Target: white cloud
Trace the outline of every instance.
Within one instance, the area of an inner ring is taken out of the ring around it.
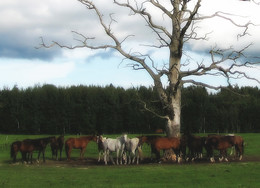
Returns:
[[[107,63],[109,58],[114,61],[117,61],[115,68],[116,69],[121,60],[118,53],[114,53],[108,50],[104,52],[85,49],[80,49],[72,51],[56,48],[35,50],[34,47],[39,45],[40,41],[38,37],[43,36],[46,42],[49,43],[53,40],[57,41],[63,44],[72,45],[77,43],[72,39],[79,38],[71,33],[72,29],[90,37],[96,37],[95,40],[90,40],[90,44],[103,44],[111,41],[104,33],[98,22],[97,16],[91,10],[87,10],[81,3],[75,0],[4,0],[0,2],[0,17],[6,19],[0,19],[0,85],[2,86],[8,83],[28,86],[37,83],[52,82],[59,83],[101,83],[101,84],[110,82],[123,84],[130,83],[151,83],[151,81],[146,81],[147,75],[141,78],[144,73],[140,74],[127,68],[115,70],[116,74],[111,71],[103,78],[91,74],[95,69],[100,70],[100,64],[94,65],[97,61],[101,63]],[[152,48],[147,48],[139,44],[148,44],[153,45],[157,43],[155,33],[148,29],[143,19],[138,18],[138,16],[129,16],[130,11],[126,8],[117,7],[112,0],[96,0],[94,1],[101,10],[104,16],[106,23],[110,24],[109,13],[115,13],[114,18],[118,21],[112,24],[112,29],[113,33],[123,39],[130,34],[136,35],[128,39],[123,45],[129,51],[134,52],[139,51],[144,54],[150,53],[158,65],[162,67],[164,63],[168,61],[169,51]],[[220,47],[228,47],[232,45],[236,47],[243,47],[249,43],[254,42],[254,46],[249,49],[254,53],[258,53],[260,46],[259,27],[250,27],[249,31],[252,35],[238,41],[235,34],[239,31],[233,26],[230,26],[230,22],[219,19],[212,19],[199,23],[201,27],[200,34],[215,31],[210,36],[210,41],[194,41],[190,43],[195,53],[194,62],[200,62],[199,58],[205,58],[199,52],[210,48],[216,44]],[[203,0],[201,8],[201,13],[208,15],[220,10],[224,12],[229,12],[238,15],[242,15],[247,17],[240,17],[238,16],[232,17],[241,23],[250,20],[258,24],[260,15],[259,7],[252,3],[235,0]],[[151,9],[155,19],[155,23],[162,24],[170,30],[168,17],[156,9],[149,7],[146,2],[146,9]],[[78,68],[86,69],[87,73],[84,72]],[[102,71],[107,73],[107,66]],[[117,79],[119,76],[126,79]],[[99,54],[101,58],[96,58]],[[169,1],[160,1],[166,3]],[[5,59],[6,56],[11,59]],[[125,67],[120,65],[119,68]],[[134,77],[138,78],[137,82]],[[89,58],[93,58],[92,62]],[[42,59],[37,61],[34,59]],[[93,76],[93,80],[89,75]]]

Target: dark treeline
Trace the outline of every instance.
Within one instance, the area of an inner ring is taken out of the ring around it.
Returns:
[[[144,104],[158,114],[163,114],[156,92],[152,87],[148,88],[144,87],[125,89],[111,85],[106,87],[88,86],[57,87],[52,85],[46,85],[32,87],[25,89],[18,89],[16,86],[11,89],[5,88],[0,91],[0,133],[25,134],[83,134],[104,133],[109,134],[126,132],[129,133],[154,133],[156,129],[164,129],[165,120],[159,118],[152,113],[144,110]],[[258,88],[247,87],[241,88],[236,88],[231,91],[223,90],[215,94],[209,94],[205,88],[199,87],[189,87],[182,90],[182,132],[188,131],[193,133],[204,132],[260,132],[260,92]]]

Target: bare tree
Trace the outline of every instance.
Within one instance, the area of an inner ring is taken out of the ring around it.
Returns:
[[[183,49],[185,42],[192,40],[206,40],[209,34],[209,32],[200,37],[197,31],[196,22],[217,17],[222,19],[228,21],[235,26],[241,28],[242,32],[236,37],[240,38],[248,34],[248,27],[254,24],[250,22],[243,24],[237,23],[230,18],[231,14],[221,12],[217,12],[211,15],[200,15],[198,12],[201,6],[201,0],[145,0],[141,1],[133,0],[113,0],[114,5],[130,10],[130,16],[134,15],[138,16],[144,20],[151,31],[156,34],[157,40],[151,45],[145,45],[149,48],[165,48],[169,50],[169,61],[160,67],[149,54],[144,54],[131,51],[133,50],[126,49],[124,45],[129,38],[134,36],[129,34],[123,38],[118,37],[113,31],[112,25],[116,22],[112,14],[106,19],[93,0],[77,0],[87,7],[90,11],[94,11],[98,18],[99,22],[107,35],[113,42],[112,44],[94,45],[89,41],[95,39],[92,37],[88,37],[79,32],[73,31],[80,39],[78,44],[74,46],[70,46],[64,45],[55,41],[48,46],[42,39],[42,46],[48,48],[56,45],[62,48],[74,49],[76,48],[103,49],[111,48],[116,50],[126,59],[131,60],[131,67],[136,70],[142,69],[146,70],[153,80],[156,89],[163,108],[164,114],[158,114],[148,109],[144,103],[144,108],[152,112],[162,118],[166,119],[166,132],[169,137],[180,135],[181,120],[181,89],[184,84],[192,84],[217,90],[226,87],[232,86],[230,79],[246,78],[260,83],[258,80],[247,75],[241,68],[246,67],[253,67],[257,62],[248,61],[244,52],[249,48],[250,44],[240,50],[236,50],[231,47],[223,50],[216,47],[210,50],[211,62],[196,62],[196,66],[191,66],[191,68],[182,69],[180,68],[189,66],[189,63],[181,61],[183,57]],[[215,86],[194,80],[195,76],[208,75],[222,77],[226,79],[227,83],[225,86]],[[169,20],[167,27],[161,24],[156,22],[152,14],[147,7],[152,7],[158,11],[164,19]],[[166,86],[162,83],[162,77],[166,77],[168,81]],[[243,61],[238,60],[243,59]]]

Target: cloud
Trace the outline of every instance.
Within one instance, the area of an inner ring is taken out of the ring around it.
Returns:
[[[87,10],[85,6],[78,1],[66,0],[7,0],[5,1],[0,1],[0,40],[0,72],[1,86],[6,82],[7,78],[13,83],[18,82],[22,84],[26,84],[45,81],[54,82],[63,79],[63,82],[78,83],[70,76],[72,75],[84,83],[86,74],[82,74],[80,78],[76,76],[80,66],[85,69],[90,69],[85,64],[89,66],[97,62],[117,61],[115,67],[124,68],[124,64],[120,64],[123,57],[118,53],[113,50],[91,50],[87,49],[67,50],[56,47],[48,49],[43,48],[39,49],[35,49],[41,42],[40,37],[43,37],[45,42],[50,45],[53,40],[69,46],[77,45],[79,37],[70,31],[76,31],[83,34],[88,37],[96,37],[88,43],[94,45],[113,44],[113,42],[105,33],[99,23],[98,18],[92,10]],[[113,17],[116,21],[111,24],[112,31],[121,41],[130,35],[135,35],[128,38],[122,45],[126,52],[148,54],[154,58],[155,67],[163,67],[169,59],[169,52],[165,49],[150,48],[144,45],[154,45],[159,44],[157,39],[158,37],[147,25],[144,20],[137,15],[129,16],[130,12],[129,9],[120,7],[114,4],[112,0],[94,0],[101,11],[106,24],[110,24],[110,13],[114,13]],[[207,52],[215,45],[225,48],[231,45],[237,48],[243,47],[252,42],[255,44],[246,51],[252,56],[257,56],[260,49],[259,27],[250,27],[248,31],[251,35],[244,38],[237,39],[236,35],[239,31],[227,21],[220,19],[211,19],[198,23],[201,27],[198,33],[201,36],[208,32],[215,31],[209,37],[209,41],[190,41],[184,45],[187,56],[192,54],[194,63],[202,61],[197,59],[209,58]],[[201,13],[208,15],[220,10],[226,12],[230,12],[237,15],[242,15],[247,17],[234,16],[238,21],[249,20],[257,24],[260,14],[259,7],[252,3],[235,0],[208,0],[202,2]],[[149,1],[144,5],[147,10],[151,10],[155,23],[161,24],[171,32],[170,22],[166,15],[156,9],[149,6]],[[88,83],[96,81],[95,83],[108,81],[108,79],[102,79],[94,77],[94,81],[89,78]],[[116,82],[132,82],[129,80],[120,80],[113,77]],[[116,72],[120,78],[119,72],[127,76],[125,69]],[[101,68],[99,64],[91,70]],[[31,79],[26,75],[35,76],[35,79]],[[163,3],[167,6],[167,1],[160,1]],[[140,79],[138,81],[146,82]],[[131,71],[131,68],[126,70]]]

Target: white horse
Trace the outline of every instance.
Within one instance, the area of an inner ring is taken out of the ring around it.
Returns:
[[[134,138],[130,139],[128,138],[125,145],[125,151],[127,156],[128,154],[128,164],[134,164],[135,160],[135,158],[137,159],[136,162],[136,164],[139,164],[139,159],[142,152],[141,147],[139,144],[139,138]],[[127,162],[127,158],[126,156],[125,165]],[[132,155],[133,157],[131,161],[131,159]]]
[[[127,139],[127,135],[125,134],[120,137],[116,138],[117,139],[107,138],[102,140],[103,144],[104,152],[104,161],[107,166],[107,157],[111,156],[110,157],[110,158],[113,164],[115,164],[112,156],[109,155],[110,152],[116,152],[116,157],[117,155],[116,162],[117,166],[119,164],[118,159],[120,156],[120,164],[122,164],[122,158],[125,146],[126,141]]]

